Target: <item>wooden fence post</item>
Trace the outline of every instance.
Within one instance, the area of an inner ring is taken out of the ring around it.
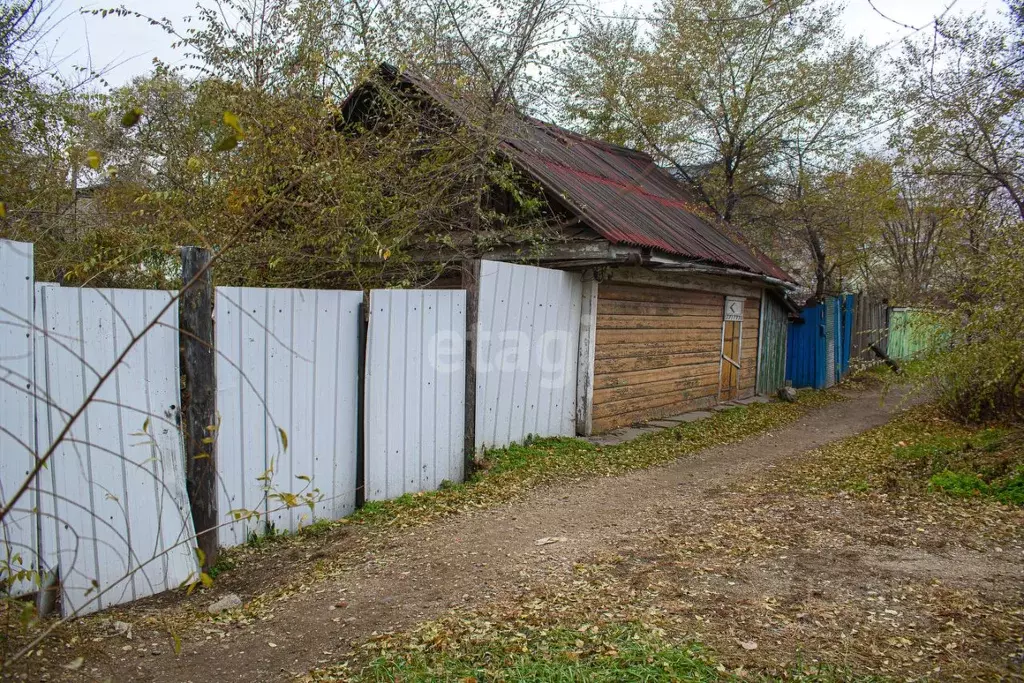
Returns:
[[[357,462],[356,469],[356,489],[355,504],[358,509],[365,505],[366,491],[365,479],[366,461],[366,422],[366,375],[367,339],[370,314],[370,293],[367,289],[363,294],[363,300],[359,306],[358,347],[358,368],[357,372],[358,380],[357,396],[356,443]]]
[[[183,431],[185,439],[187,488],[198,545],[204,557],[204,570],[217,563],[219,516],[218,512],[216,442],[216,391],[212,271],[210,267],[211,255],[209,250],[197,247],[181,247],[182,287],[195,279],[194,283],[182,292],[179,308],[179,321],[181,345],[181,369],[184,379],[182,398]]]
[[[582,276],[580,332],[578,349],[577,370],[576,434],[580,436],[590,436],[592,432],[593,400],[593,390],[598,292],[599,284],[594,269],[588,269]]]
[[[476,400],[477,338],[479,314],[479,283],[481,271],[481,261],[477,259],[464,261],[462,266],[461,283],[466,292],[466,339],[465,362],[465,412],[464,435],[464,476],[467,480],[475,468],[476,443],[475,435],[476,419]]]

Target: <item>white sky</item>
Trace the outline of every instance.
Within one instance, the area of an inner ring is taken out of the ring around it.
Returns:
[[[48,37],[54,58],[61,59],[62,69],[69,74],[76,65],[107,69],[107,80],[115,86],[149,70],[153,58],[158,57],[172,64],[181,60],[180,55],[169,47],[173,39],[160,29],[133,18],[83,16],[77,11],[80,5],[72,0],[63,0],[59,13],[69,16]],[[875,7],[893,20],[909,26],[922,26],[944,11],[950,2],[954,2],[952,13],[983,11],[995,17],[1005,6],[1003,0],[874,0]],[[862,35],[870,45],[879,45],[897,41],[910,30],[883,18],[872,9],[868,0],[846,0],[845,20],[849,36]],[[170,18],[176,26],[181,26],[184,17],[194,12],[197,0],[124,0],[123,4],[129,9],[153,16]],[[631,4],[615,0],[603,0],[600,5],[602,10],[611,13],[620,5]],[[85,5],[86,9],[116,6],[116,2]],[[650,5],[654,0],[646,0],[635,4]]]

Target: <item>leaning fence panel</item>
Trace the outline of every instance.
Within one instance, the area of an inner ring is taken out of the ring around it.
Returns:
[[[370,295],[365,388],[365,471],[367,500],[384,500],[415,492],[437,489],[444,481],[461,482],[464,476],[465,372],[466,292],[461,290],[373,290]]]
[[[0,551],[0,589],[19,595],[35,590],[35,582],[28,578],[35,568],[38,546],[35,509],[37,505],[34,481],[21,496],[19,492],[34,470],[34,354],[32,329],[33,321],[33,244],[0,240],[0,428],[0,505],[5,507],[13,501],[14,508],[5,516],[1,528],[3,547]]]
[[[37,287],[36,316],[41,341],[36,349],[36,376],[43,378],[38,405],[38,451],[54,451],[39,485],[43,559],[45,568],[59,567],[63,613],[87,613],[171,589],[196,576],[192,521],[185,486],[183,443],[178,426],[179,390],[177,309],[169,292],[45,287]],[[71,427],[63,439],[59,435],[71,419]],[[94,399],[87,399],[98,385]]]
[[[888,307],[886,301],[873,298],[868,294],[858,294],[855,299],[855,310],[851,343],[851,359],[863,363],[870,364],[881,361],[876,352],[872,350],[872,344],[883,353],[887,353],[889,336]]]
[[[219,509],[226,521],[218,533],[222,546],[243,544],[250,535],[271,529],[294,531],[316,519],[339,519],[355,510],[359,368],[360,360],[359,333],[362,292],[323,290],[271,289],[220,287],[215,294],[219,426],[217,432]]]
[[[476,448],[499,447],[522,441],[528,436],[574,436],[582,276],[576,273],[485,260],[481,262],[479,289],[479,327],[477,337]]]

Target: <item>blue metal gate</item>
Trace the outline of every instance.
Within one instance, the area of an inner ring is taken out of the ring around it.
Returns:
[[[791,322],[789,326],[786,373],[786,379],[796,388],[808,387],[822,389],[831,386],[840,380],[848,371],[849,367],[853,320],[853,295],[845,295],[838,297],[830,297],[820,304],[803,310],[800,320]]]

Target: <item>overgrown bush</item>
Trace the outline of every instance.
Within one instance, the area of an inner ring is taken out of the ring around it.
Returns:
[[[956,311],[945,319],[942,348],[934,349],[924,363],[926,382],[935,393],[939,405],[950,417],[965,422],[986,422],[996,420],[1021,419],[1024,406],[1024,234],[1024,228],[1016,224],[1004,230],[1003,240],[988,244],[983,254],[972,260],[955,295]]]
[[[981,423],[996,420],[1021,417],[1021,384],[1024,377],[1024,359],[1019,341],[1002,339],[996,338],[963,342],[961,346],[944,353],[938,353],[928,363],[927,383],[934,389],[940,406],[951,418],[970,423]]]

